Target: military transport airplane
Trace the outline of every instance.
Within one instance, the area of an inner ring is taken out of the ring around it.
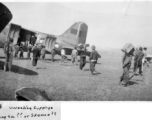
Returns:
[[[1,42],[0,47],[4,46],[5,41],[8,41],[10,37],[11,38],[15,41],[12,43],[17,44],[18,42],[19,46],[21,43],[27,44],[25,43],[32,43],[30,44],[37,42],[36,38],[40,36],[40,38],[38,42],[39,43],[45,46],[45,48],[48,54],[54,49],[56,50],[56,54],[60,55],[61,53],[61,49],[64,49],[66,55],[71,55],[72,49],[75,47],[81,46],[81,49],[85,47],[84,46],[88,47],[89,45],[90,44],[86,44],[85,45],[86,41],[88,26],[83,22],[77,22],[74,24],[61,35],[57,36],[40,32],[32,30],[27,29],[20,26],[16,24],[10,23],[12,24],[7,25],[0,35],[0,40]],[[90,54],[90,52],[88,51],[86,53],[88,57]],[[99,58],[101,57],[99,54]],[[79,47],[78,50],[79,52]]]
[[[33,44],[33,45],[37,42],[40,44],[44,45],[47,53],[51,53],[54,48],[56,50],[56,54],[61,54],[61,49],[64,49],[66,55],[71,55],[72,49],[75,47],[79,47],[78,50],[80,49],[79,44],[81,47],[81,49],[85,47],[89,46],[89,44],[85,44],[87,35],[88,27],[84,22],[77,22],[75,23],[61,35],[57,36],[40,32],[32,30],[26,29],[19,25],[11,23],[9,25],[8,22],[12,19],[12,15],[11,13],[4,5],[0,4],[1,5],[0,12],[1,13],[0,20],[1,20],[0,23],[4,23],[0,26],[1,31],[3,28],[3,30],[0,34],[0,48],[3,48],[4,45],[7,40],[8,42],[11,37],[13,40],[13,44],[24,44],[24,46],[27,46],[29,44]],[[90,54],[90,53],[88,50],[87,53],[88,57]],[[28,47],[24,47],[25,49],[24,48],[25,52],[27,50],[26,48]],[[101,56],[99,55],[98,57],[100,58]],[[4,13],[4,17],[3,15]]]

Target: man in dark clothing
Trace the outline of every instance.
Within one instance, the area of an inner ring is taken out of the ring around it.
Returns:
[[[142,47],[140,47],[137,55],[135,59],[136,59],[137,64],[135,70],[133,71],[137,74],[138,73],[136,73],[138,68],[139,68],[139,74],[142,75],[143,74],[142,67],[142,60],[144,56],[143,50]]]
[[[95,48],[94,44],[92,47],[92,51],[90,55],[90,68],[92,75],[99,73],[95,70],[95,66],[97,62],[98,58],[98,53],[95,49]]]
[[[138,62],[137,61],[139,49],[137,47],[134,54],[134,73],[136,71]]]
[[[38,45],[34,45],[36,46],[33,48],[33,58],[32,65],[35,66],[37,65],[37,62],[40,56],[40,48],[39,50]]]
[[[51,53],[51,58],[53,63],[54,61],[54,57],[56,53],[56,50],[54,48]]]
[[[35,35],[32,35],[31,39],[31,43],[33,47],[35,43],[37,38],[36,39]]]
[[[86,48],[82,49],[80,51],[80,68],[82,71],[86,63]]]

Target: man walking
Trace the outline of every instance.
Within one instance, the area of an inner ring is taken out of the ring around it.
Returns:
[[[128,44],[124,47],[126,47],[123,52],[124,52],[124,55],[122,60],[123,66],[123,73],[121,77],[120,78],[120,83],[119,84],[123,85],[125,88],[128,84],[129,80],[129,71],[131,64],[132,57],[134,52],[134,46],[132,44]]]
[[[34,48],[33,46],[33,58],[32,65],[35,66],[37,65],[37,62],[40,57],[40,51],[37,44],[36,44]]]
[[[78,65],[77,58],[78,53],[77,48],[78,47],[74,47],[73,51],[72,49],[71,60],[74,65],[75,62],[77,66]]]
[[[137,58],[137,66],[134,72],[135,72],[136,76],[138,74],[136,73],[138,68],[139,68],[139,73],[142,77],[143,73],[142,69],[143,65],[142,62],[144,55],[142,46],[141,48],[140,46],[138,54],[136,60]]]
[[[65,54],[65,50],[63,48],[61,51],[61,62],[64,62],[66,57]]]
[[[9,42],[7,42],[4,46],[5,62],[4,67],[4,71],[6,71],[8,65],[9,71],[10,73],[11,70],[13,58],[13,56],[15,49],[13,43],[13,39],[10,39]]]
[[[51,53],[51,58],[53,63],[54,61],[54,59],[56,52],[55,48],[54,48]]]
[[[84,70],[83,69],[86,63],[86,47],[85,47],[81,49],[80,52],[80,67],[79,65],[80,69],[80,70]]]
[[[98,58],[98,53],[95,49],[95,48],[94,44],[92,47],[92,51],[90,55],[90,68],[92,75],[97,74],[99,73],[95,70],[95,66],[97,62]]]
[[[134,73],[136,71],[138,63],[137,58],[138,60],[138,55],[139,49],[137,47],[134,53]]]

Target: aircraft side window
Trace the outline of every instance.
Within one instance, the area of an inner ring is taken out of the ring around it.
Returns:
[[[77,35],[77,29],[72,28],[70,32],[71,33]]]

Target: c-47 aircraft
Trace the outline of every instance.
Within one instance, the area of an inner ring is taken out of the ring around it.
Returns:
[[[66,55],[71,55],[72,49],[74,49],[74,47],[78,47],[80,44],[81,46],[81,50],[85,45],[85,47],[89,46],[89,44],[85,44],[87,35],[88,27],[84,22],[77,22],[74,24],[61,35],[57,36],[40,32],[32,30],[26,29],[19,25],[11,23],[7,25],[0,35],[0,47],[2,48],[7,40],[8,42],[10,37],[11,38],[13,39],[13,44],[19,44],[19,47],[22,43],[25,46],[24,49],[25,52],[27,49],[26,45],[27,46],[30,44],[34,45],[35,43],[42,44],[44,47],[45,45],[46,53],[51,53],[54,48],[56,52],[56,54],[60,55],[61,53],[61,49],[64,49]],[[85,53],[89,56],[90,54],[89,50]],[[2,19],[0,15],[0,20],[1,18],[4,22],[3,17]],[[99,58],[101,57],[99,54]],[[79,52],[79,47],[78,49]]]

